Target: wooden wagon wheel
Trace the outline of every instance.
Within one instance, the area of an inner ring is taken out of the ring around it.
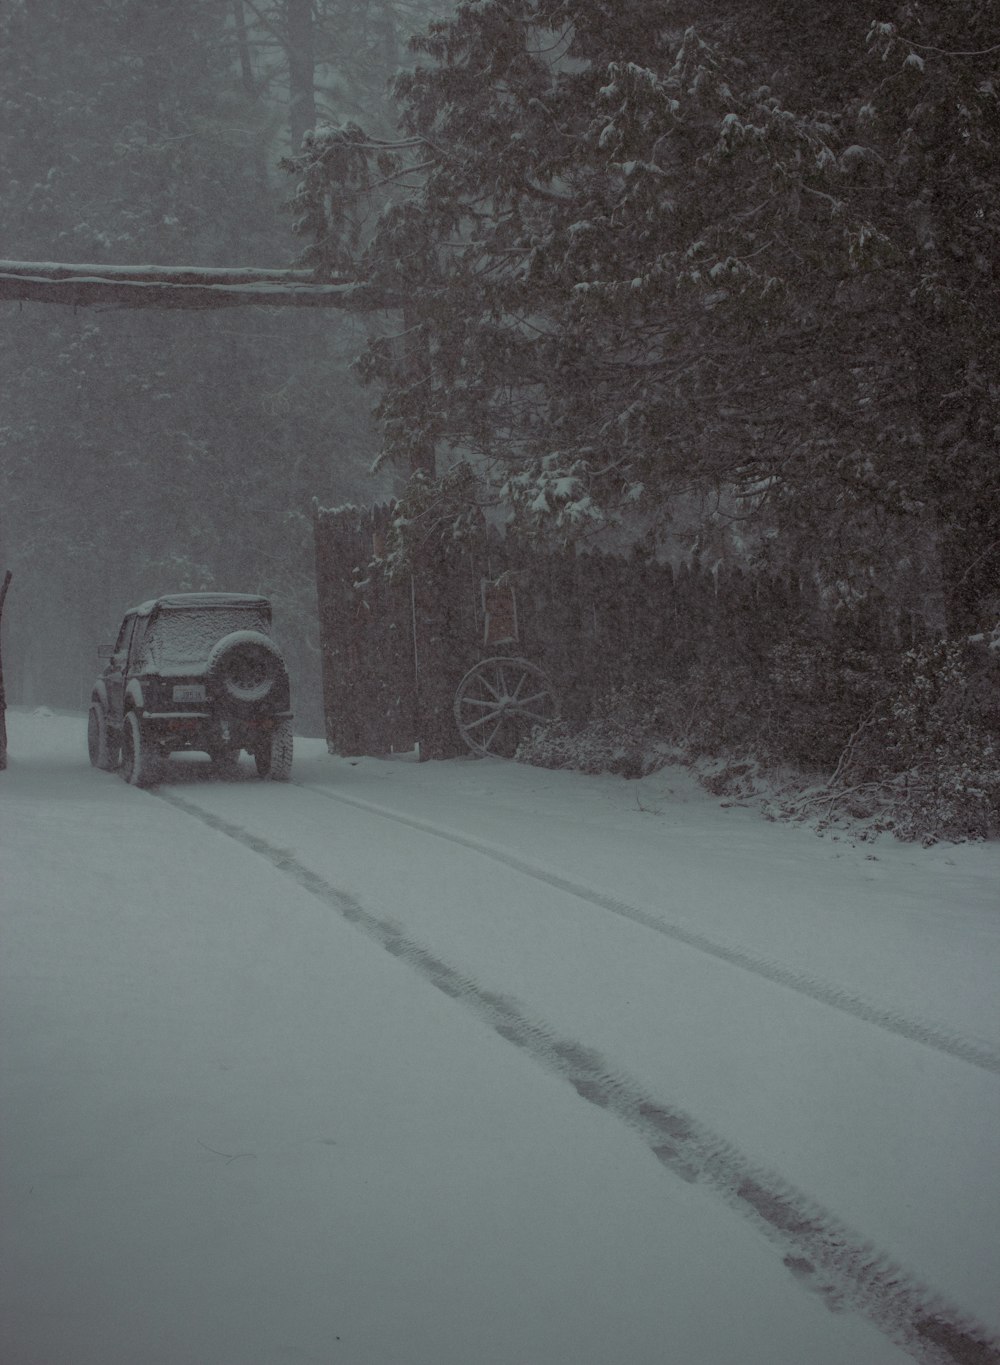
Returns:
[[[513,757],[520,742],[529,737],[535,726],[549,724],[559,717],[559,702],[548,678],[539,667],[523,659],[507,657],[493,657],[476,664],[462,679],[455,697],[454,712],[460,735],[470,749],[477,754]]]

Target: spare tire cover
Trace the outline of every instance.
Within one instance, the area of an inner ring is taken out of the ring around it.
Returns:
[[[210,653],[207,663],[208,676],[220,693],[234,703],[250,706],[265,700],[287,673],[279,647],[268,637],[257,631],[244,630],[230,633],[217,642]]]

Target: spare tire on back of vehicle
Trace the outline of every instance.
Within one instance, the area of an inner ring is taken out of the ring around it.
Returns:
[[[206,679],[213,691],[237,714],[249,715],[264,701],[287,706],[288,680],[286,667],[280,650],[273,640],[258,631],[242,630],[225,635],[212,649],[207,660]],[[285,695],[275,697],[276,691]]]

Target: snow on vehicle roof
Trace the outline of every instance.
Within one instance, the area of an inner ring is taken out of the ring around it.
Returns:
[[[219,592],[196,592],[171,594],[152,599],[130,610],[137,615],[149,615],[156,609],[193,609],[245,607],[265,611],[270,615],[271,605],[269,599],[257,595]]]

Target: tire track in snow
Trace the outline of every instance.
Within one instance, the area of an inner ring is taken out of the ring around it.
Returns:
[[[361,809],[474,851],[512,869],[684,945],[787,988],[896,1035],[957,1058],[996,1075],[1000,1075],[1000,1052],[981,1042],[970,1040],[940,1025],[885,1008],[832,983],[664,919],[614,897],[596,891],[476,839],[365,801],[306,783],[292,783],[302,790]]]
[[[569,1082],[583,1100],[614,1115],[643,1141],[664,1169],[686,1181],[705,1184],[777,1246],[787,1269],[805,1288],[820,1295],[832,1311],[852,1310],[865,1316],[894,1343],[924,1365],[1000,1365],[1000,1344],[983,1325],[954,1307],[775,1173],[761,1167],[686,1111],[649,1094],[639,1083],[587,1045],[564,1037],[525,1012],[515,999],[490,989],[445,961],[388,919],[381,918],[299,861],[293,853],[160,787],[155,794],[188,815],[255,852],[437,988],[476,1015],[497,1034],[560,1079]]]

